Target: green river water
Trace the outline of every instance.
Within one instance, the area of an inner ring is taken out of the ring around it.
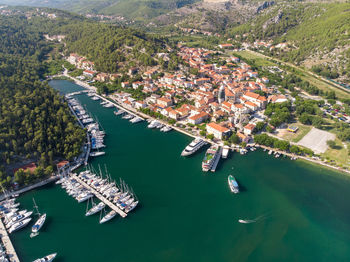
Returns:
[[[99,121],[106,132],[106,155],[89,161],[94,167],[106,165],[114,179],[122,178],[135,190],[141,204],[124,219],[117,217],[105,224],[98,224],[99,214],[85,218],[86,203],[79,204],[60,187],[54,184],[26,193],[19,198],[23,208],[32,209],[32,196],[36,201],[40,210],[47,213],[48,219],[39,236],[30,239],[30,227],[12,234],[12,239],[21,261],[30,261],[54,252],[58,253],[57,261],[77,262],[104,261],[136,262],[143,261],[167,261],[171,262],[218,261],[350,261],[350,179],[344,175],[298,161],[292,161],[286,158],[276,159],[261,150],[242,156],[236,153],[230,155],[229,159],[221,160],[216,173],[203,173],[200,168],[205,149],[188,158],[181,157],[180,153],[192,139],[178,132],[163,133],[158,130],[149,130],[144,123],[133,124],[113,114],[113,109],[104,108],[84,94],[76,96]],[[51,86],[63,92],[82,90],[79,86],[67,81],[51,81]],[[241,188],[241,193],[236,195],[231,194],[226,180],[229,174],[235,175]],[[238,223],[238,219],[253,219],[260,216],[256,223],[246,224]]]

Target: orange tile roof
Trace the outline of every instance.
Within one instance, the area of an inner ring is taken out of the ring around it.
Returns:
[[[227,128],[222,126],[217,124],[218,123],[212,122],[206,125],[218,131],[223,133],[226,132],[231,131]]]
[[[256,125],[249,123],[251,124],[247,124],[244,128],[250,130],[254,130],[255,126]]]

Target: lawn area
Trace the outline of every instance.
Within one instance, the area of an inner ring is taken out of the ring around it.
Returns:
[[[246,51],[236,51],[238,52],[233,52],[233,55],[237,55],[241,56],[243,60],[246,59],[250,60],[254,60],[258,67],[259,66],[277,66],[277,64],[271,61],[270,61],[263,57],[258,56],[253,53]]]
[[[278,136],[285,140],[292,142],[298,142],[311,130],[312,126],[310,126],[304,125],[300,123],[296,123],[291,125],[299,127],[298,131],[295,133],[290,132],[286,130],[280,131],[280,133]]]
[[[338,165],[340,164],[345,167],[350,167],[350,162],[347,148],[345,147],[344,146],[342,142],[338,139],[336,139],[335,142],[336,142],[337,148],[336,149],[328,148],[328,150],[323,154],[321,155],[325,158],[329,160],[334,160]]]

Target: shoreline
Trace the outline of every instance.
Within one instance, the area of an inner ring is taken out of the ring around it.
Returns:
[[[216,144],[220,146],[224,146],[222,144],[214,142],[206,138],[194,135],[179,128],[164,122],[163,121],[137,111],[134,109],[129,109],[117,103],[114,99],[107,97],[107,98],[103,96],[96,93],[97,96],[106,101],[113,103],[117,107],[122,109],[126,111],[130,111],[134,114],[140,115],[146,118],[156,120],[164,124],[171,126],[175,130],[188,136],[194,138],[198,137],[206,141],[211,144]],[[316,160],[305,156],[295,155],[288,152],[281,151],[277,149],[268,147],[263,145],[256,144],[255,143],[256,147],[264,148],[284,154],[291,157],[297,157],[297,158],[320,166],[324,168],[329,168],[335,171],[347,174],[350,174],[350,170],[348,170],[330,165],[319,160]],[[69,76],[66,69],[62,75],[67,76],[74,81],[74,83],[86,89],[92,90],[92,91],[96,92],[96,87],[87,84],[73,77]],[[232,146],[229,148],[233,150]]]

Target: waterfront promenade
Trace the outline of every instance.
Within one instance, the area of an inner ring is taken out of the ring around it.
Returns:
[[[277,149],[273,148],[271,148],[271,150],[276,151],[278,151],[283,154],[291,156],[296,157],[305,161],[308,161],[313,163],[319,165],[341,172],[348,174],[350,174],[350,171],[340,167],[333,166],[320,160],[314,159],[310,157],[291,154],[292,153],[283,152]],[[128,112],[129,113],[133,112],[132,113],[147,119],[155,119],[155,118],[152,117],[137,111],[133,108],[126,108],[126,106],[122,105],[114,99],[111,101],[102,96],[98,95],[101,98],[112,103],[117,107],[122,109]],[[85,83],[84,82],[77,79],[68,75],[67,71],[66,70],[63,74],[73,80],[76,84],[88,89],[92,90],[96,92],[96,88]],[[173,126],[175,125],[170,125],[172,127],[173,129],[186,135],[194,138],[199,137],[191,133],[180,128]],[[208,139],[201,137],[200,138],[206,141],[211,144],[216,144],[222,147],[222,143],[216,143]],[[158,121],[162,123],[163,124],[169,125],[163,121],[156,119]],[[269,148],[264,146],[260,145],[258,145],[262,148]]]
[[[91,187],[76,175],[72,174],[71,177],[73,177],[75,179],[82,185],[89,190],[99,199],[113,210],[118,213],[121,217],[125,218],[128,215],[120,209],[113,203],[106,198],[101,194],[93,188]]]
[[[1,242],[3,243],[6,250],[6,252],[10,261],[13,262],[18,262],[20,261],[9,237],[5,227],[1,219],[0,220],[0,232]]]

